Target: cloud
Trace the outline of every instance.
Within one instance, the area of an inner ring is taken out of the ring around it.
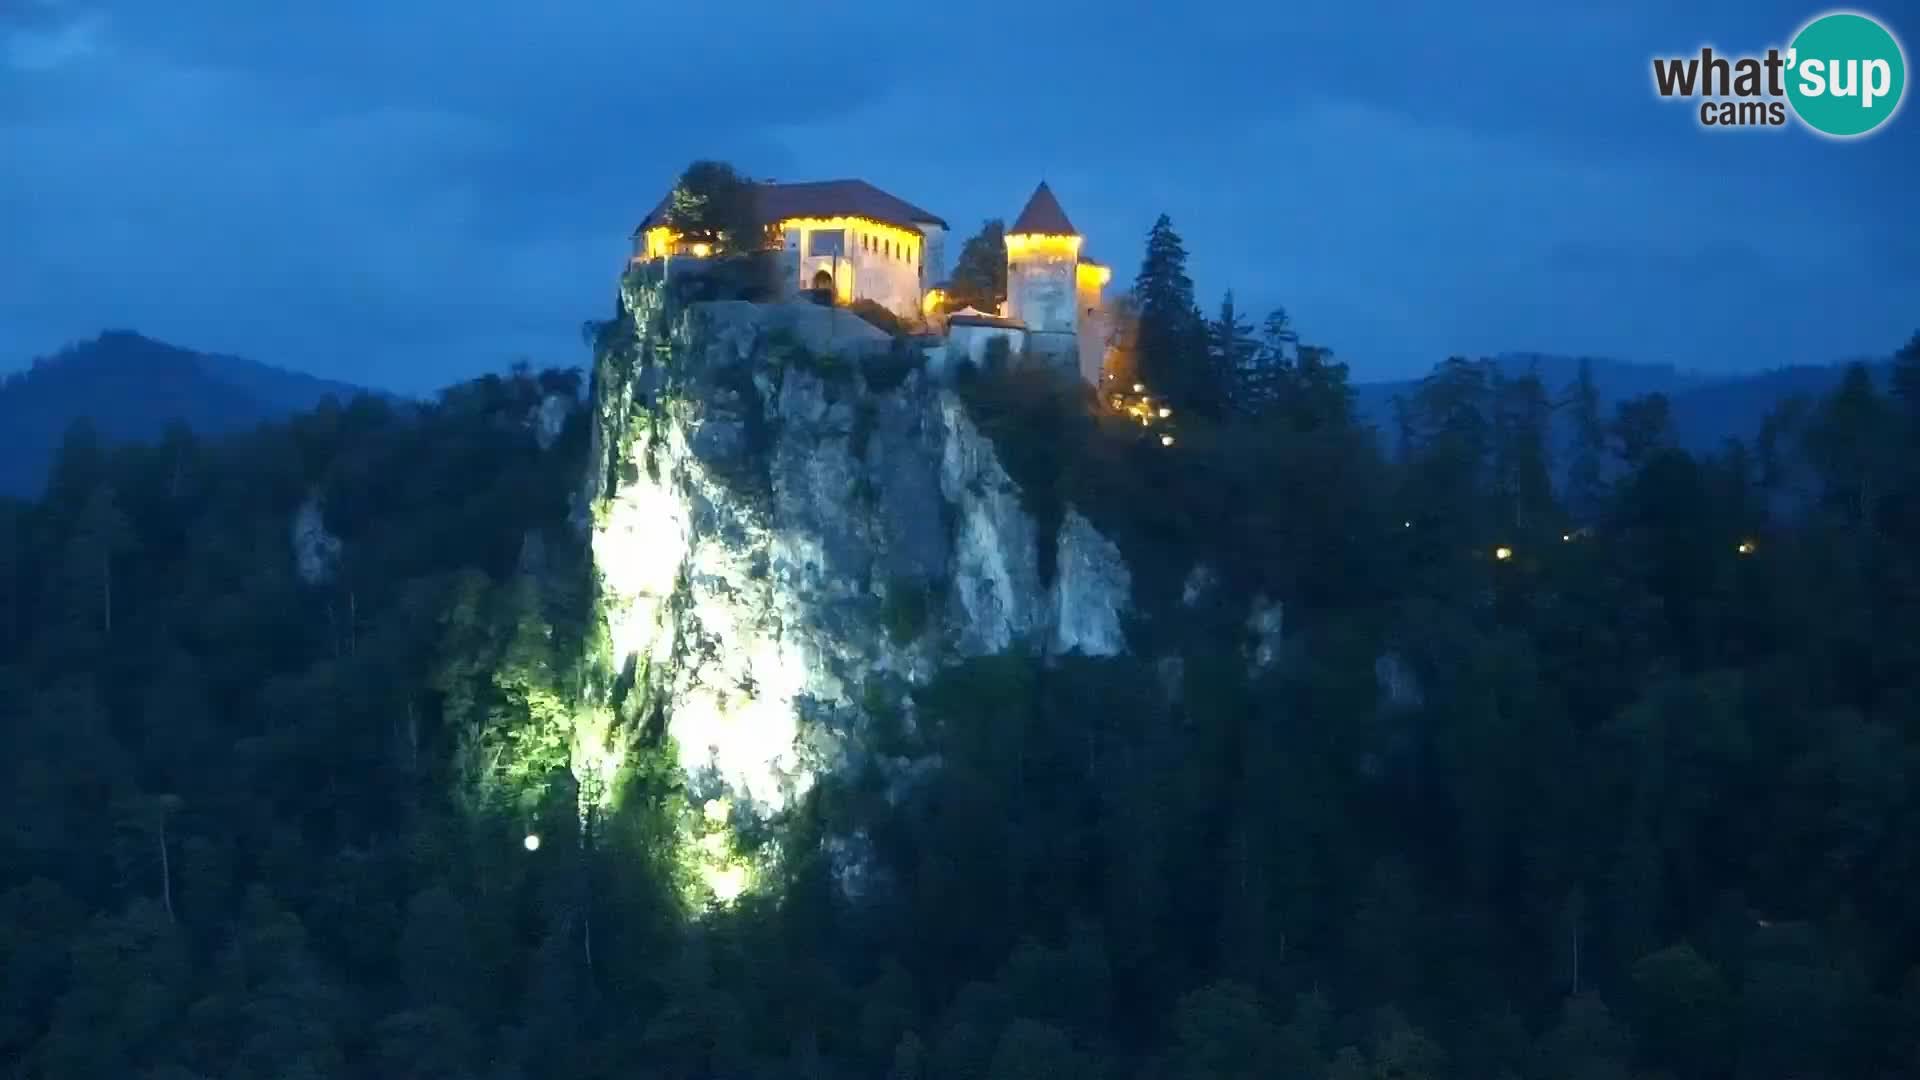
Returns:
[[[1914,234],[1899,177],[1913,174],[1897,138],[1844,147],[1796,137],[1706,138],[1646,91],[1646,58],[1708,37],[1761,44],[1793,27],[1795,15],[1714,0],[1682,16],[1654,3],[1490,4],[1472,16],[1378,0],[1231,7],[1182,23],[1151,2],[1041,5],[979,0],[965,20],[920,6],[742,1],[725,9],[552,0],[536,5],[370,0],[301,5],[179,0],[166,3],[0,2],[0,345],[0,368],[111,324],[342,377],[422,390],[526,354],[539,361],[579,362],[578,323],[604,312],[629,229],[689,159],[716,156],[780,178],[863,176],[943,215],[964,235],[988,216],[1010,217],[1043,177],[1124,285],[1155,215],[1167,211],[1187,240],[1204,303],[1233,287],[1244,308],[1286,303],[1308,336],[1339,348],[1365,377],[1405,375],[1452,351],[1528,348],[1665,355],[1709,365],[1752,364],[1779,354],[1884,350],[1886,327],[1909,318]],[[1702,275],[1735,262],[1754,273]]]
[[[29,74],[51,71],[88,59],[99,51],[106,32],[107,20],[103,14],[89,12],[62,19],[57,17],[63,6],[40,0],[23,12],[28,15],[37,9],[45,25],[37,26],[23,20],[12,28],[0,23],[0,59],[4,59],[4,67],[16,72]]]

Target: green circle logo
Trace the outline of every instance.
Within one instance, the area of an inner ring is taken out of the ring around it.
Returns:
[[[1815,19],[1798,33],[1788,48],[1788,98],[1799,119],[1816,131],[1839,139],[1864,135],[1883,124],[1896,113],[1904,91],[1905,61],[1902,49],[1892,34],[1873,18],[1850,12],[1834,12]]]

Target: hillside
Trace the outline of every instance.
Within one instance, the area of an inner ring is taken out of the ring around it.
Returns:
[[[0,380],[0,495],[33,495],[42,488],[52,456],[69,426],[77,419],[90,419],[105,438],[120,442],[149,441],[177,421],[202,434],[230,433],[314,407],[329,394],[345,400],[362,392],[359,388],[269,366],[241,358],[200,353],[160,342],[130,331],[114,330],[35,362],[30,369]]]
[[[1778,471],[1622,441],[1579,502],[1553,491],[1537,424],[1472,431],[1486,385],[1459,365],[1416,408],[1404,459],[1384,455],[1336,385],[1280,384],[1268,417],[1186,420],[1173,444],[1054,372],[1001,364],[947,371],[834,310],[708,298],[695,278],[630,274],[615,318],[596,324],[587,404],[574,372],[487,376],[403,407],[370,395],[214,440],[154,443],[110,455],[71,441],[41,498],[0,502],[0,1052],[18,1077],[777,1080],[1215,1080],[1223,1077],[1789,1080],[1910,1076],[1920,1056],[1920,603],[1920,471],[1920,336],[1900,354],[1901,397],[1851,378],[1778,441]],[[1808,512],[1774,517],[1766,496],[1789,474],[1805,477]]]
[[[1682,371],[1670,365],[1641,364],[1601,358],[1589,359],[1604,411],[1610,412],[1615,403],[1643,394],[1662,393],[1670,399],[1675,433],[1681,446],[1696,452],[1716,450],[1732,437],[1751,441],[1767,414],[1786,399],[1797,394],[1817,396],[1830,392],[1839,382],[1847,364],[1802,365],[1749,374],[1713,375]],[[1557,400],[1577,375],[1580,357],[1513,353],[1494,358],[1502,371],[1515,376],[1532,370]],[[1355,383],[1356,412],[1383,433],[1393,431],[1393,398],[1412,393],[1419,380]],[[1879,382],[1884,386],[1886,362],[1872,364]]]

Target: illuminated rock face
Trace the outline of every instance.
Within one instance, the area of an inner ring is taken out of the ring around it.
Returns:
[[[587,503],[592,509],[592,542],[615,666],[630,669],[662,705],[697,798],[729,797],[736,808],[761,816],[790,804],[820,774],[861,753],[867,702],[882,687],[923,682],[949,660],[1021,647],[1109,656],[1122,651],[1131,577],[1117,549],[1078,513],[1068,511],[1056,537],[1058,573],[1041,583],[1038,532],[1014,485],[955,394],[915,371],[890,390],[866,387],[858,359],[887,350],[885,335],[845,313],[808,305],[700,304],[658,320],[658,290],[641,289],[626,298],[644,328],[638,346],[656,365],[598,385]]]
[[[341,540],[327,530],[318,495],[310,495],[298,508],[291,525],[291,536],[296,572],[302,582],[308,585],[321,585],[332,581],[338,566],[342,547]]]

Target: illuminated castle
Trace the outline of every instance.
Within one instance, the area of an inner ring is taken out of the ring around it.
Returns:
[[[918,314],[927,289],[944,276],[945,220],[858,179],[800,183],[763,183],[754,185],[761,219],[771,222],[781,237],[782,281],[790,290],[830,290],[840,304],[868,298],[904,315]],[[684,244],[666,224],[669,199],[663,199],[635,230],[635,261],[675,256],[707,256],[706,244]]]
[[[791,297],[805,291],[830,291],[839,304],[870,300],[912,319],[937,309],[945,274],[944,253],[947,224],[943,219],[858,179],[819,182],[755,184],[759,212],[781,238],[781,281]],[[1005,338],[1011,355],[1076,371],[1089,382],[1098,384],[1108,334],[1103,292],[1111,271],[1082,254],[1082,239],[1046,183],[1041,183],[1006,234],[1008,299],[998,312],[965,309],[946,318],[949,354],[981,362],[988,340]],[[712,254],[705,244],[683,242],[667,224],[668,199],[663,199],[634,231],[633,262]]]

